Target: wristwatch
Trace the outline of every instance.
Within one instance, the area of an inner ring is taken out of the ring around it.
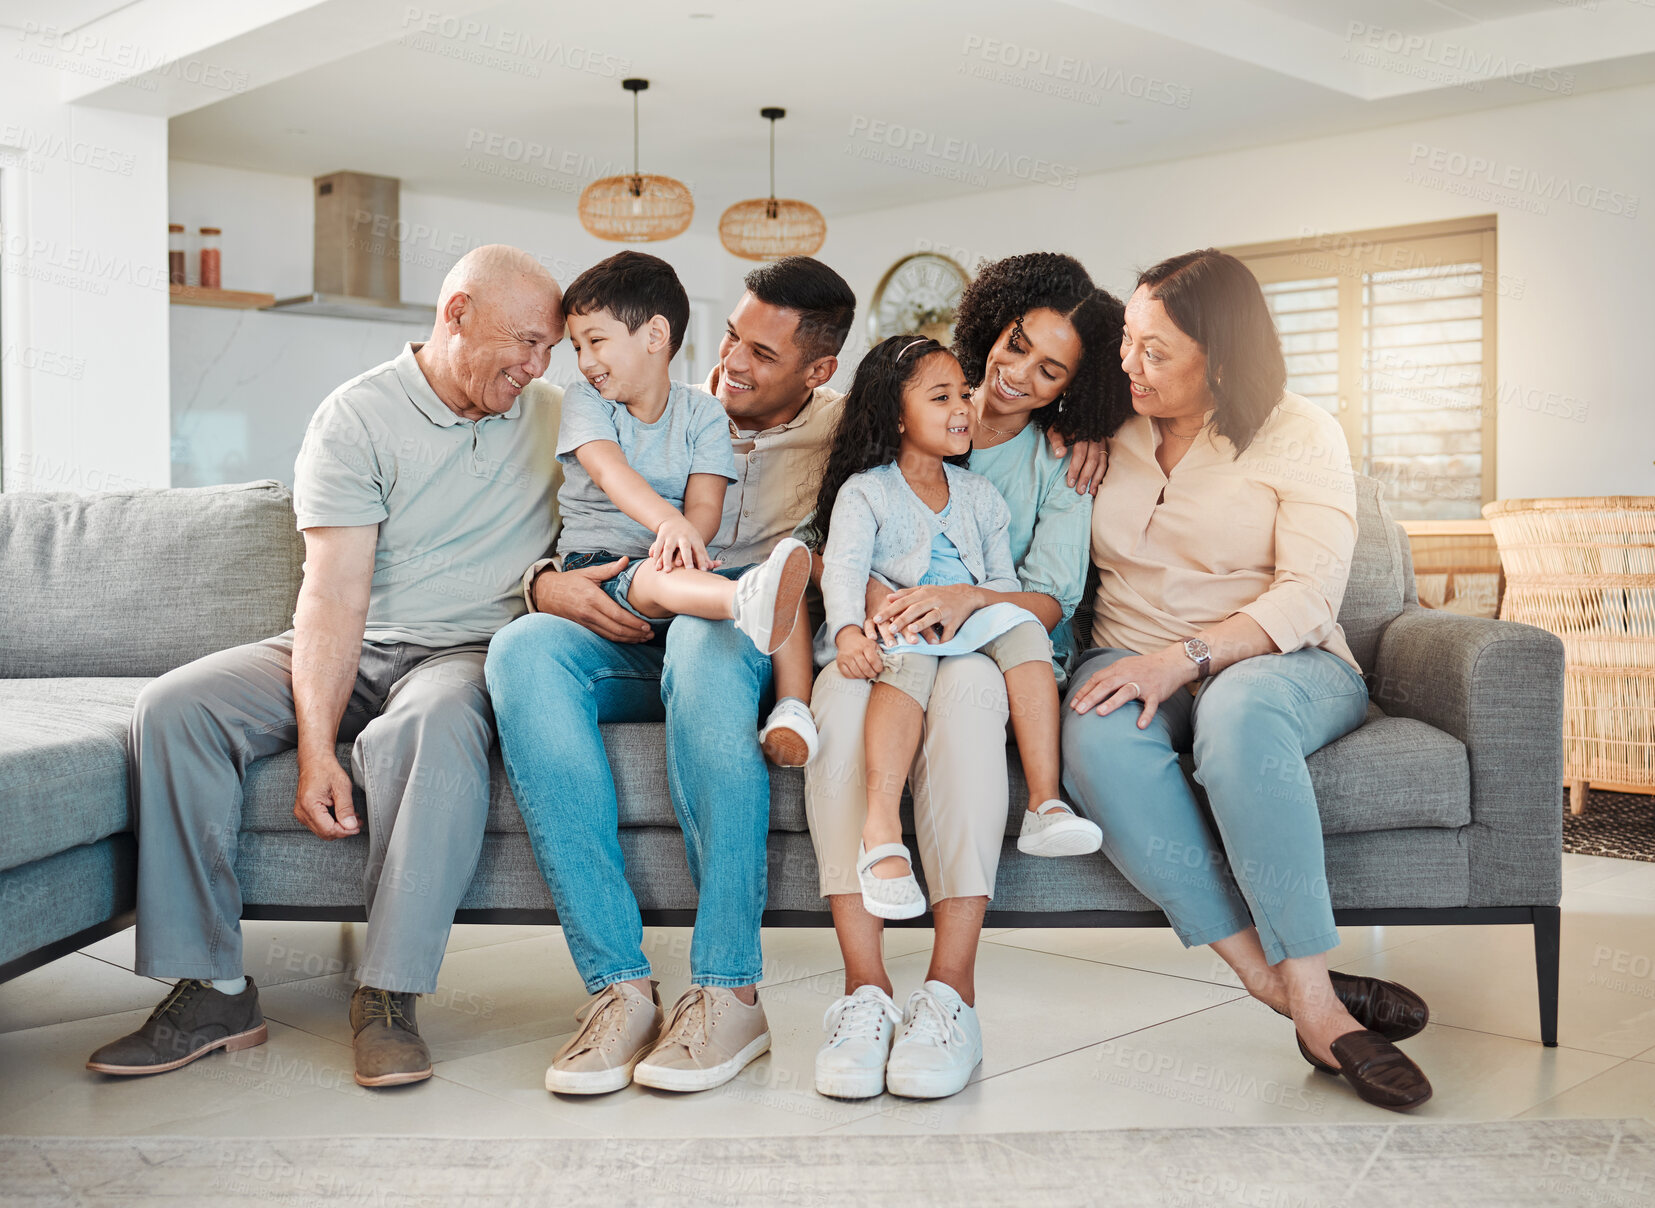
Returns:
[[[1211,674],[1210,659],[1210,648],[1206,642],[1199,638],[1190,638],[1183,643],[1183,648],[1187,657],[1197,665],[1197,680],[1205,679]]]

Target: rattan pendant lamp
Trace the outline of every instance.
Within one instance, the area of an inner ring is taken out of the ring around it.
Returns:
[[[669,239],[689,228],[695,207],[689,187],[673,178],[639,172],[638,94],[649,87],[646,78],[623,79],[622,86],[634,96],[634,171],[629,175],[611,176],[594,181],[583,190],[578,203],[578,215],[584,228],[599,239],[625,242],[649,242]]]
[[[769,198],[741,201],[731,206],[721,216],[719,230],[721,242],[728,251],[742,258],[763,261],[798,255],[811,256],[823,245],[826,232],[825,220],[819,210],[805,201],[775,198],[775,122],[786,115],[785,108],[765,107],[760,110],[761,116],[770,121],[770,194]]]

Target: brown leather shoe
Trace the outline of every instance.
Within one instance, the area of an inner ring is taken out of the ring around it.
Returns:
[[[1330,971],[1329,976],[1337,997],[1354,1019],[1364,1027],[1393,1042],[1416,1035],[1424,1030],[1430,1018],[1429,1008],[1420,996],[1405,986],[1376,978]]]
[[[1333,1041],[1329,1049],[1339,1066],[1333,1066],[1315,1059],[1296,1032],[1300,1052],[1318,1071],[1344,1077],[1363,1101],[1392,1110],[1404,1110],[1419,1106],[1431,1097],[1432,1087],[1419,1067],[1390,1041],[1375,1031],[1363,1030],[1345,1034]]]
[[[363,986],[354,991],[350,1005],[356,1083],[366,1087],[382,1087],[422,1081],[431,1077],[432,1069],[428,1047],[418,1032],[415,1017],[415,994],[389,991]]]

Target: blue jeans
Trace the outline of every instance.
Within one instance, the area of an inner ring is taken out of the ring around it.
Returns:
[[[766,900],[770,778],[757,740],[757,720],[771,690],[771,661],[730,623],[678,616],[668,629],[664,645],[613,643],[564,618],[536,613],[517,619],[493,637],[485,668],[505,766],[543,876],[550,888],[574,962],[589,992],[649,975],[637,902],[628,882],[619,837],[616,791],[599,729],[600,723],[665,720],[669,788],[698,900],[690,957],[693,984],[732,987],[756,984],[761,976],[760,923]]]
[[[1204,683],[1195,698],[1182,688],[1161,705],[1147,729],[1136,728],[1143,707],[1135,700],[1102,717],[1065,710],[1062,725],[1063,781],[1072,801],[1103,830],[1103,851],[1134,886],[1163,909],[1185,947],[1215,942],[1255,925],[1268,962],[1322,953],[1338,944],[1326,877],[1321,823],[1305,757],[1362,724],[1369,698],[1361,675],[1345,661],[1318,648],[1244,659]],[[1084,655],[1069,684],[1071,698],[1093,673],[1132,652],[1095,648]],[[1195,778],[1206,791],[1216,838],[1179,765],[1180,752],[1194,753]]]

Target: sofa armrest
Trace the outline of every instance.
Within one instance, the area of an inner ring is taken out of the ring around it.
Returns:
[[[1466,746],[1470,765],[1472,822],[1468,828],[1470,906],[1558,904],[1561,894],[1564,650],[1559,637],[1532,626],[1415,607],[1406,608],[1382,633],[1370,695],[1387,714],[1421,720],[1454,736]]]

